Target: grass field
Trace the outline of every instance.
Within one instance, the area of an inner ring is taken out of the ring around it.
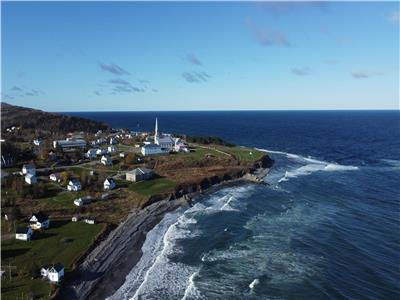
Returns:
[[[262,152],[254,149],[242,147],[233,147],[215,146],[215,148],[224,152],[231,154],[236,158],[242,161],[255,161],[261,158],[265,153]]]
[[[40,208],[44,208],[47,210],[57,209],[68,208],[72,208],[76,207],[73,202],[74,200],[83,196],[87,195],[87,192],[83,191],[76,192],[64,191],[53,197],[44,198],[40,199],[38,205]]]
[[[6,278],[2,279],[1,296],[2,299],[16,299],[22,295],[32,295],[36,298],[40,298],[47,299],[51,288],[50,284],[46,281],[39,278],[31,280],[31,274],[34,270],[38,271],[41,266],[61,262],[65,267],[66,272],[71,271],[73,264],[84,251],[94,242],[95,238],[104,228],[106,224],[99,224],[91,225],[81,222],[57,221],[51,221],[50,228],[42,233],[36,232],[31,242],[12,240],[2,242],[1,252],[2,260],[2,266],[10,265],[14,267],[11,281],[7,273]]]
[[[144,196],[149,196],[164,192],[173,191],[177,183],[173,181],[166,178],[157,178],[151,180],[130,184],[128,188],[132,191]]]
[[[193,147],[192,151],[188,153],[181,152],[174,154],[171,155],[172,160],[174,156],[176,156],[180,158],[184,158],[184,159],[189,161],[190,160],[194,161],[195,160],[199,160],[203,158],[208,154],[210,154],[216,157],[221,157],[223,158],[227,156],[219,152],[212,149],[208,149],[199,147]]]

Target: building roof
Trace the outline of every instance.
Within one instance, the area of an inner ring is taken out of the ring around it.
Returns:
[[[143,147],[147,149],[152,148],[162,148],[158,145],[156,144],[147,144],[143,146]]]
[[[64,269],[64,267],[61,263],[57,263],[53,265],[49,268],[49,272],[55,272],[53,271],[59,272]]]
[[[158,137],[157,139],[158,143],[174,143],[174,141],[171,136],[161,136],[163,137]]]
[[[25,164],[24,163],[23,168],[28,169],[35,169],[35,165],[33,164]]]
[[[141,175],[151,173],[153,172],[153,170],[146,168],[137,168],[133,170],[126,172],[134,175]]]
[[[49,218],[48,216],[41,212],[36,213],[32,214],[31,219],[32,217],[36,217],[36,219],[39,220],[37,221],[41,223],[48,220]]]
[[[34,174],[28,173],[25,175],[25,177],[30,178],[36,177]]]
[[[19,227],[16,229],[16,233],[19,234],[27,234],[30,229],[30,227]]]
[[[72,179],[69,181],[69,185],[80,185],[80,181],[76,179]]]
[[[106,178],[104,182],[108,181],[110,183],[114,182],[115,184],[115,180],[113,178],[109,177],[110,178]]]

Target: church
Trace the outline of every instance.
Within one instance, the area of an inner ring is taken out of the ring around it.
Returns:
[[[170,151],[174,150],[175,143],[171,135],[168,135],[160,134],[158,130],[158,121],[156,117],[155,127],[154,144],[159,145],[163,151]]]

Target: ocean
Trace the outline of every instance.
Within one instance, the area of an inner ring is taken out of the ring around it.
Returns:
[[[143,246],[143,256],[126,278],[125,284],[109,299],[400,299],[400,291],[400,112],[396,111],[228,111],[222,112],[86,112],[70,114],[107,122],[112,126],[141,130],[152,130],[157,116],[160,131],[193,135],[214,135],[236,144],[266,150],[276,162],[265,181],[270,185],[244,184],[228,187],[200,196],[192,207],[175,211],[166,215],[163,220],[150,231]]]

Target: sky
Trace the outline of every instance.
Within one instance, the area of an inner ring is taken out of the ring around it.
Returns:
[[[8,103],[51,111],[226,110],[325,109],[399,109],[399,2],[84,2],[2,2],[1,7],[1,64],[1,100]]]

